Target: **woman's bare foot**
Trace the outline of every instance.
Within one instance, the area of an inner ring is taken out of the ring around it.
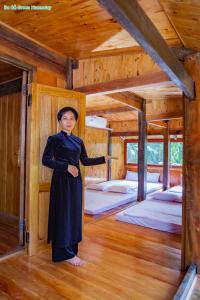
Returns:
[[[73,265],[78,266],[80,266],[84,264],[85,262],[85,261],[77,256],[72,257],[74,258],[68,259],[66,261]]]

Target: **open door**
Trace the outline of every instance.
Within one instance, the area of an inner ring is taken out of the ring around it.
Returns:
[[[52,170],[46,168],[41,164],[42,155],[48,136],[57,132],[60,130],[58,126],[57,115],[58,110],[65,106],[72,106],[79,112],[79,118],[76,127],[73,131],[74,134],[84,138],[85,125],[85,95],[81,93],[76,92],[53,87],[36,84],[32,84],[29,89],[29,103],[27,115],[27,149],[26,190],[27,207],[26,208],[27,227],[26,238],[28,251],[29,255],[36,254],[39,249],[46,245],[47,235],[48,214],[50,183]],[[82,178],[84,179],[83,169],[81,165]]]

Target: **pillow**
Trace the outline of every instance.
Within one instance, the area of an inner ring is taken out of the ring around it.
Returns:
[[[89,189],[101,191],[105,191],[108,187],[109,186],[104,183],[106,182],[101,182],[103,183],[98,183],[88,184],[87,189]]]
[[[127,170],[126,176],[125,179],[127,180],[138,181],[138,173],[136,172],[131,171]]]
[[[169,189],[169,192],[176,193],[182,193],[182,186],[180,185],[176,186],[175,186]]]
[[[125,193],[134,193],[137,189],[137,187],[122,186],[116,185],[111,185],[113,186],[109,186],[107,190],[105,191],[110,192]]]
[[[154,194],[153,194],[152,198],[157,200],[166,201],[178,202],[181,203],[182,201],[182,194],[170,192],[169,191],[165,191],[163,192],[157,192]]]
[[[151,182],[156,183],[159,181],[160,173],[157,173],[147,172],[147,182]]]

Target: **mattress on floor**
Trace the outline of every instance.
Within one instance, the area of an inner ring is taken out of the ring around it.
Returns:
[[[148,194],[158,190],[162,189],[162,185],[163,187],[162,183],[157,183],[147,182],[147,192],[146,190],[147,194]]]
[[[88,214],[92,214],[93,215],[98,214],[116,207],[127,203],[133,202],[137,200],[137,192],[130,194],[107,192],[92,190],[86,189],[85,191],[84,204],[84,212]]]
[[[86,187],[87,186],[90,184],[96,183],[100,183],[106,181],[107,179],[106,178],[96,177],[91,177],[87,176],[86,178],[85,176],[85,182],[84,182]]]
[[[170,192],[177,193],[182,193],[182,186],[180,185],[178,185],[173,187],[167,190]]]
[[[123,179],[119,179],[117,180],[113,180],[107,181],[100,183],[95,184],[98,186],[103,186],[105,190],[113,185],[114,186],[124,186],[132,188],[134,188],[136,191],[138,187],[138,181],[127,180]],[[162,189],[162,183],[157,183],[147,182],[147,193],[150,193],[160,189]],[[88,184],[87,189],[90,189],[90,187]]]
[[[123,211],[116,214],[116,219],[120,221],[129,223],[150,228],[168,232],[180,234],[181,232],[182,216],[182,205],[181,203],[162,201],[157,200],[147,199]]]

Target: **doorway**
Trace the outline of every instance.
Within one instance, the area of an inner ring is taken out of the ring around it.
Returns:
[[[25,159],[26,147],[26,122],[27,108],[26,93],[24,89],[27,83],[28,77],[28,72],[11,64],[0,60],[0,258],[22,249],[25,244],[25,177],[26,163]]]

